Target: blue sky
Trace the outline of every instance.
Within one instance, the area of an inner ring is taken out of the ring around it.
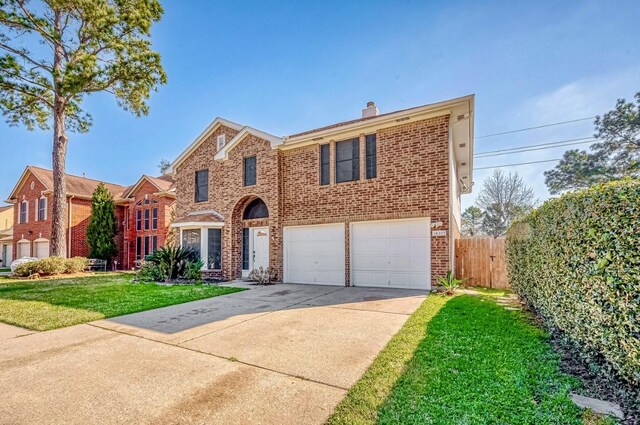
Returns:
[[[592,116],[610,110],[618,97],[631,98],[640,88],[639,1],[629,0],[607,1],[540,1],[534,2],[474,1],[390,1],[258,2],[164,1],[165,15],[153,32],[154,47],[161,53],[169,83],[152,96],[150,115],[138,118],[119,108],[109,94],[92,95],[84,102],[85,109],[93,115],[94,125],[88,134],[71,134],[66,171],[121,184],[133,184],[141,174],[156,174],[161,158],[173,159],[218,115],[280,136],[358,117],[367,100],[374,100],[382,113],[474,93],[476,97],[475,131],[477,136],[503,131]],[[26,164],[50,167],[51,133],[6,126],[3,121],[0,125],[0,145],[4,158],[0,192],[6,199]],[[476,140],[475,152],[589,136],[594,132],[591,121]],[[476,167],[559,158],[566,147],[476,160]],[[554,164],[540,164],[503,169],[519,171],[543,201],[548,196],[541,173]],[[474,172],[474,194],[463,197],[463,206],[470,206],[490,170]]]

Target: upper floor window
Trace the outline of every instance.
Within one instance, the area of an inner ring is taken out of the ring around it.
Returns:
[[[43,221],[47,219],[47,199],[44,197],[42,197],[38,199],[38,208],[37,217],[38,221]]]
[[[158,225],[158,208],[156,207],[152,209],[152,230],[156,230]]]
[[[256,156],[244,158],[244,186],[250,186],[256,184]]]
[[[142,230],[142,212],[141,210],[137,210],[136,213],[136,230],[138,231]]]
[[[366,178],[368,179],[377,178],[377,162],[376,135],[372,134],[366,136]]]
[[[320,185],[328,185],[330,182],[330,144],[324,144],[320,146]]]
[[[23,200],[20,205],[19,216],[19,222],[22,223],[27,223],[28,219],[28,202],[25,200]]]
[[[223,148],[225,144],[226,140],[225,139],[225,134],[222,134],[217,136],[217,150],[219,150]]]
[[[145,230],[149,230],[150,226],[150,213],[149,209],[145,209],[144,212],[144,228]]]
[[[360,172],[359,167],[359,141],[358,137],[353,139],[335,143],[336,151],[336,171],[336,183],[358,180]]]
[[[195,202],[204,202],[208,201],[208,170],[200,170],[196,171],[195,178]]]

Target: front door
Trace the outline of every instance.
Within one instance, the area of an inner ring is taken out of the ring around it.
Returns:
[[[265,270],[269,265],[269,230],[268,226],[263,228],[251,228],[252,236],[252,245],[253,249],[252,262],[252,269],[257,269],[261,266]]]

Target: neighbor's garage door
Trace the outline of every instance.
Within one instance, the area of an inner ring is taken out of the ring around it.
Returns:
[[[47,241],[37,241],[39,242],[35,242],[35,253],[37,258],[45,258],[49,257],[49,242]]]
[[[430,279],[430,219],[412,220],[383,221],[360,223],[353,223],[351,230],[351,285],[356,286],[385,287],[419,289],[427,289],[431,288]]]
[[[299,283],[329,285],[345,285],[345,229],[344,224],[332,224],[330,225],[322,225],[291,227],[284,227],[284,281],[288,283]]]

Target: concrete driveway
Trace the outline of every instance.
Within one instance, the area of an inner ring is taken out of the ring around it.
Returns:
[[[352,384],[356,382],[378,353],[426,297],[418,291],[280,284],[253,288],[243,292],[41,333],[24,333],[10,328],[0,329],[0,392],[4,400],[0,405],[0,424],[37,423],[91,424],[190,423],[215,424],[322,424]]]

